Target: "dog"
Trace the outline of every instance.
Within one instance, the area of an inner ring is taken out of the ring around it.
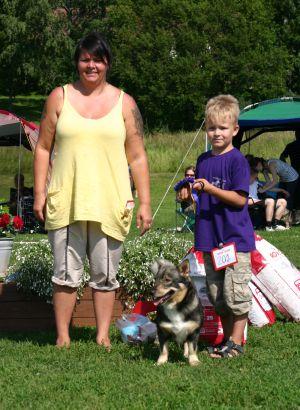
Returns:
[[[163,259],[159,259],[152,264],[151,269],[155,275],[154,294],[154,303],[157,307],[157,315],[156,320],[158,336],[160,348],[160,355],[157,361],[158,366],[168,362],[168,343],[171,338],[175,340],[180,345],[184,344],[184,356],[188,359],[190,366],[197,366],[199,362],[197,351],[200,329],[203,323],[203,309],[195,288],[189,276],[189,265],[188,261],[184,261],[179,268],[169,261]]]

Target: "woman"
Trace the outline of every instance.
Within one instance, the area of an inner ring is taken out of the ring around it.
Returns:
[[[278,159],[272,159],[266,160],[263,158],[254,157],[254,165],[258,172],[262,172],[266,180],[266,184],[258,190],[259,193],[263,193],[275,187],[279,181],[279,188],[280,188],[288,192],[289,195],[287,199],[287,207],[288,211],[293,211],[293,206],[294,196],[298,181],[299,176],[295,169],[286,163]],[[278,194],[277,198],[281,198],[287,196],[283,193],[282,195]],[[270,179],[269,173],[272,177]]]
[[[280,223],[282,217],[286,211],[287,201],[284,197],[277,198],[278,193],[285,195],[286,199],[290,194],[285,190],[276,186],[270,189],[263,194],[259,195],[259,189],[263,188],[264,184],[258,180],[258,171],[254,168],[250,168],[250,181],[248,203],[249,214],[253,225],[254,229],[260,229],[264,224],[262,215],[264,210],[265,215],[266,229],[268,231],[278,230],[276,231],[286,230],[286,227]]]
[[[110,349],[109,328],[115,297],[115,291],[119,286],[115,276],[121,255],[122,244],[129,230],[133,209],[133,204],[128,169],[129,164],[139,197],[139,208],[137,212],[137,225],[143,235],[151,226],[150,189],[148,165],[143,143],[143,122],[138,108],[133,98],[107,82],[106,77],[111,64],[111,53],[108,45],[98,33],[91,33],[79,41],[75,51],[74,58],[79,78],[75,83],[54,89],[46,100],[41,122],[39,139],[36,147],[34,166],[35,182],[34,191],[35,195],[34,210],[37,218],[45,223],[54,256],[54,274],[52,278],[54,285],[53,300],[57,331],[56,346],[70,346],[69,326],[76,299],[76,291],[81,279],[85,255],[89,258],[91,278],[89,285],[92,289],[97,328],[96,342]],[[53,168],[48,192],[46,194],[46,182],[52,148],[53,148]]]

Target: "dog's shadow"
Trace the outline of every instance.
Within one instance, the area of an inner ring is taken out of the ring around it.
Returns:
[[[159,343],[157,341],[150,343],[146,343],[138,345],[137,347],[140,351],[140,354],[142,358],[156,363],[159,356],[160,351],[159,347]],[[172,341],[169,345],[169,356],[168,363],[176,363],[178,364],[187,363],[187,359],[184,357],[183,350],[183,346],[179,346],[177,343]],[[205,351],[207,345],[200,342],[198,344],[198,355]]]

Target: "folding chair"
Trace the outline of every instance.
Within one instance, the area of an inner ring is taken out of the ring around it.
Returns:
[[[22,218],[24,223],[24,232],[28,232],[32,231],[37,232],[40,230],[40,226],[38,221],[36,219],[33,210],[33,204],[34,200],[32,196],[25,196],[20,199],[19,204],[19,214]]]
[[[176,208],[175,212],[176,222],[176,231],[181,232],[188,231],[192,233],[194,232],[195,219],[195,215],[193,211],[186,211],[182,209],[182,205],[180,201],[176,200]],[[183,221],[182,225],[180,227],[179,219],[182,219]]]

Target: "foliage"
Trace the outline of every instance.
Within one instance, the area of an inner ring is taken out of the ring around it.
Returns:
[[[118,279],[126,294],[130,296],[135,302],[141,296],[147,299],[151,298],[154,280],[153,274],[149,268],[156,258],[163,258],[169,260],[178,266],[180,261],[188,250],[192,245],[191,241],[177,235],[159,230],[148,233],[142,237],[135,238],[131,241],[127,242],[124,248],[118,272]]]
[[[73,46],[71,39],[67,36],[66,29],[59,14],[55,14],[48,0],[29,0],[25,2],[20,0],[2,0],[0,15],[0,90],[11,98],[17,94],[31,91],[35,88],[48,92],[54,85],[58,85],[66,80],[72,72],[71,50]]]
[[[0,15],[0,90],[11,97],[21,92],[35,91],[46,92],[59,85],[74,80],[75,72],[72,60],[72,54],[78,39],[91,30],[101,31],[108,39],[115,57],[110,77],[112,83],[134,96],[137,101],[149,130],[166,129],[181,129],[190,130],[198,127],[202,117],[205,103],[211,96],[220,93],[231,93],[238,97],[243,105],[261,100],[299,92],[299,0],[215,0],[213,7],[209,0],[150,0],[146,2],[141,0],[69,0],[29,0],[25,2],[18,0],[2,0]]]
[[[49,302],[52,300],[52,287],[51,278],[53,274],[53,257],[50,246],[47,240],[43,240],[36,242],[25,242],[14,245],[12,257],[14,262],[9,268],[9,273],[16,273],[16,278],[15,278],[18,288],[28,295],[35,295]],[[78,289],[79,296],[81,295],[88,278],[87,269],[85,265],[85,270],[81,285]]]
[[[205,17],[202,34],[205,38],[207,49],[204,68],[207,73],[208,87],[207,92],[208,96],[224,93],[234,94],[240,101],[242,106],[251,103],[279,96],[287,92],[287,80],[289,72],[289,64],[288,53],[284,44],[278,44],[276,28],[273,23],[274,17],[274,9],[264,0],[247,1],[230,0],[217,0],[211,8],[211,2],[206,0],[201,2],[202,13]]]
[[[273,20],[277,35],[277,41],[279,45],[284,46],[287,50],[289,55],[287,84],[290,92],[296,95],[300,95],[300,78],[299,74],[300,70],[300,29],[299,31],[300,23],[300,5],[299,0],[270,0],[272,9],[274,9],[274,18]]]
[[[14,235],[23,229],[24,223],[21,217],[17,216],[12,216],[8,213],[1,213],[1,210],[0,213],[0,238],[3,237],[10,237]]]
[[[156,258],[160,257],[168,259],[177,265],[188,249],[192,246],[192,242],[181,237],[176,236],[171,233],[165,233],[158,231],[150,232],[141,238],[137,238],[132,241],[127,242],[123,254],[118,273],[118,278],[120,283],[129,299],[136,301],[141,294],[145,297],[150,297],[152,289],[153,280],[153,276],[150,270],[150,265]],[[18,244],[13,251],[12,257],[14,262],[9,268],[9,273],[17,272],[16,280],[18,287],[28,294],[34,294],[45,300],[50,301],[52,298],[52,288],[51,279],[53,272],[53,258],[50,247],[47,240],[42,240],[38,242],[30,242]],[[80,297],[83,288],[87,283],[89,278],[88,265],[86,265],[83,280],[78,292]]]

